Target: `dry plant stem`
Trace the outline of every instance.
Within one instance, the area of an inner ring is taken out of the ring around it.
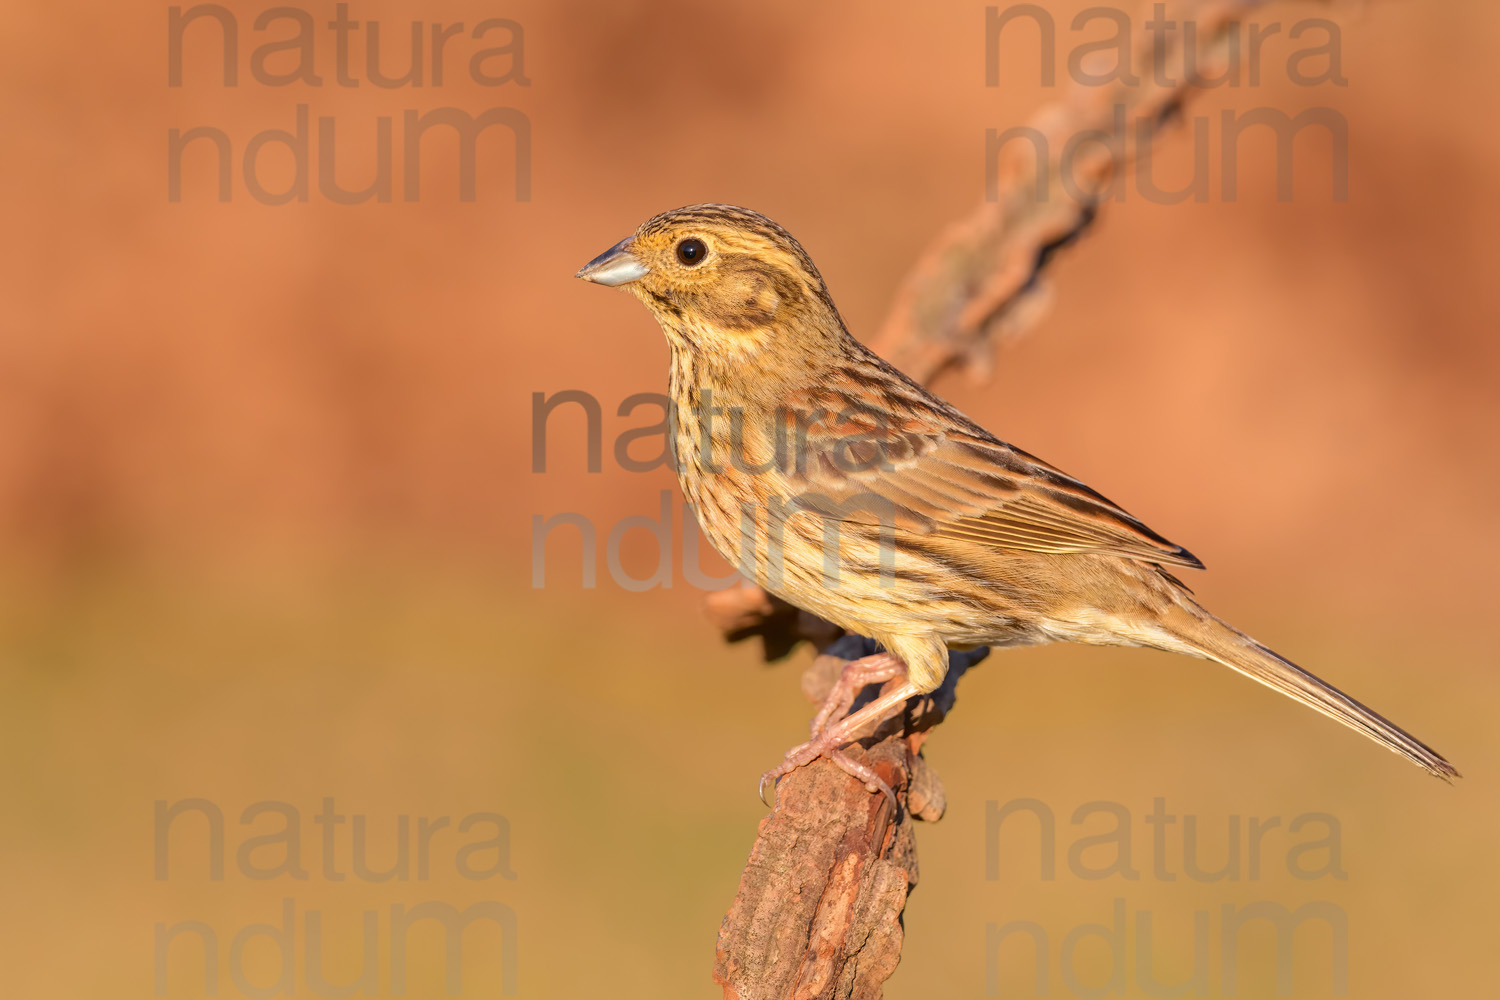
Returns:
[[[784,791],[775,814],[763,821],[733,905],[721,929],[714,974],[727,1000],[792,997],[878,996],[884,980],[894,971],[902,941],[900,914],[918,875],[910,815],[894,813],[885,795],[871,795],[830,761],[821,760],[799,771],[795,793]],[[903,795],[911,763],[904,741],[890,738],[864,754],[865,762]]]
[[[1185,75],[1181,25],[1188,20],[1197,26],[1199,72],[1207,76],[1221,73],[1231,31],[1261,0],[1181,0],[1167,5],[1167,16],[1180,25],[1164,51],[1153,51],[1154,35],[1136,25],[1132,72],[1139,83],[1072,88],[1065,98],[1043,108],[1030,123],[1046,137],[1050,158],[1039,165],[1030,142],[1015,141],[1004,148],[991,195],[970,217],[950,227],[923,253],[898,291],[889,317],[870,346],[920,382],[958,368],[983,381],[996,345],[1032,326],[1042,313],[1043,273],[1059,249],[1083,233],[1114,193],[1130,160],[1148,156],[1159,128],[1136,134],[1138,122],[1167,123],[1198,88]],[[831,762],[821,759],[782,778],[775,811],[763,820],[735,900],[721,927],[714,974],[727,1000],[876,1000],[900,958],[904,901],[918,877],[911,818],[939,819],[944,808],[941,786],[917,752],[928,731],[952,706],[954,685],[967,664],[956,660],[942,689],[908,707],[850,753],[877,773],[895,793],[895,810],[884,795],[873,795]],[[841,631],[748,585],[712,595],[708,615],[734,640],[760,635],[769,659],[784,655],[805,638],[823,651]],[[846,659],[824,655],[810,669],[803,685],[820,701],[831,689]],[[1099,131],[1114,141],[1085,144],[1064,181],[1061,154],[1070,136]]]
[[[876,997],[898,961],[903,937],[900,915],[918,876],[912,820],[937,820],[944,809],[942,789],[918,752],[927,731],[953,706],[955,686],[970,660],[957,658],[944,685],[891,718],[851,752],[896,792],[897,809],[884,795],[871,794],[830,761],[821,759],[790,774],[777,789],[777,809],[762,822],[734,903],[721,926],[714,974],[727,999]],[[826,694],[848,661],[825,654],[809,668],[804,687]]]
[[[1223,72],[1233,28],[1246,14],[1262,6],[1262,0],[1183,0],[1166,4],[1166,16],[1180,28],[1158,52],[1154,34],[1141,29],[1138,17],[1131,71],[1139,83],[1071,87],[1064,99],[1044,107],[1028,124],[1046,138],[1047,159],[1041,163],[1030,141],[1008,141],[998,160],[992,196],[969,217],[945,230],[919,259],[899,289],[887,320],[870,346],[916,380],[927,383],[952,368],[965,368],[981,382],[987,376],[996,343],[1024,331],[1039,320],[1043,273],[1056,251],[1078,237],[1125,182],[1125,169],[1132,159],[1150,157],[1152,140],[1179,111],[1198,87],[1188,79],[1181,24],[1196,24],[1195,68],[1198,75],[1212,79]],[[1109,142],[1084,142],[1070,164],[1063,159],[1069,138],[1085,135],[1107,135]]]

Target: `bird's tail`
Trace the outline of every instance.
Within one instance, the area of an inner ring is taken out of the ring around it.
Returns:
[[[1165,625],[1167,630],[1183,647],[1180,651],[1214,660],[1354,729],[1447,782],[1461,775],[1442,755],[1380,715],[1197,606],[1184,602],[1179,614],[1171,615]]]

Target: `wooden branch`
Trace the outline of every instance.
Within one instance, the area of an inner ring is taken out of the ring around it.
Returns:
[[[903,936],[901,917],[907,895],[919,879],[912,818],[937,821],[946,806],[941,784],[918,752],[927,734],[953,707],[958,679],[989,650],[951,654],[949,674],[942,687],[925,697],[913,700],[901,716],[886,720],[854,753],[896,791],[898,810],[884,795],[871,794],[831,762],[822,759],[787,776],[777,788],[777,808],[762,823],[734,903],[721,925],[714,974],[727,1000],[877,997],[899,959]],[[804,689],[813,701],[822,701],[847,662],[876,651],[872,640],[846,635],[818,657],[804,675]]]
[[[1046,161],[1040,162],[1034,145],[1021,138],[1007,142],[998,156],[986,201],[967,218],[951,226],[924,252],[899,289],[889,316],[870,347],[916,380],[927,384],[952,368],[964,368],[981,381],[987,379],[995,345],[1032,327],[1044,312],[1044,273],[1056,252],[1082,235],[1123,183],[1125,168],[1133,159],[1150,157],[1152,142],[1164,126],[1179,117],[1184,103],[1198,89],[1187,79],[1187,49],[1178,44],[1185,21],[1198,27],[1193,62],[1199,75],[1215,79],[1224,69],[1238,22],[1264,0],[1182,0],[1166,4],[1166,17],[1180,27],[1169,45],[1157,50],[1155,35],[1135,24],[1132,72],[1138,83],[1071,87],[1064,99],[1044,107],[1028,124],[1045,139]],[[1081,143],[1071,162],[1066,158],[1070,138],[1090,135],[1109,139]],[[1110,54],[1101,52],[1105,66],[1085,65],[1085,71],[1104,76]]]
[[[911,270],[871,348],[924,384],[954,369],[984,380],[996,345],[1034,325],[1043,310],[1044,273],[1058,251],[1085,232],[1111,197],[1130,160],[1149,154],[1160,125],[1175,117],[1196,87],[1186,79],[1180,26],[1189,20],[1197,25],[1199,71],[1207,76],[1221,73],[1233,29],[1262,0],[1177,0],[1166,13],[1180,28],[1161,51],[1137,24],[1132,83],[1074,87],[1030,122],[1045,139],[1049,157],[1039,164],[1032,145],[1016,140],[1003,148],[985,204],[937,237]],[[912,817],[936,821],[945,809],[941,784],[918,753],[929,732],[952,709],[956,682],[985,652],[951,655],[950,673],[940,691],[908,703],[906,710],[862,741],[863,760],[896,791],[896,810],[824,759],[789,774],[778,785],[776,808],[761,824],[735,900],[720,929],[714,975],[727,1000],[878,1000],[901,955],[903,905],[918,875]],[[748,584],[711,595],[707,612],[732,641],[759,636],[768,659],[778,659],[806,640],[822,652],[804,677],[804,689],[816,701],[826,694],[844,663],[875,648],[869,640],[851,635]],[[1092,132],[1110,140],[1085,144],[1070,165],[1062,160],[1069,138]],[[1133,132],[1141,121],[1153,123],[1143,134]]]

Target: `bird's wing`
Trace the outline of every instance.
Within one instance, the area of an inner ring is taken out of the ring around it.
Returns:
[[[1168,541],[1111,501],[1052,466],[997,439],[952,408],[908,383],[884,384],[873,394],[871,380],[857,386],[825,385],[801,394],[792,405],[799,430],[785,452],[787,481],[800,495],[784,498],[790,505],[841,520],[892,524],[896,529],[942,536],[986,546],[1047,553],[1110,553],[1155,564],[1202,568],[1201,562],[1185,549]]]

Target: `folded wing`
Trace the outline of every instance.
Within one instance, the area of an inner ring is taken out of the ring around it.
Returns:
[[[1107,498],[1050,465],[991,436],[953,408],[907,384],[874,403],[867,392],[826,387],[806,394],[795,403],[802,429],[789,453],[788,479],[800,492],[792,503],[830,517],[870,524],[889,518],[898,530],[937,535],[985,546],[1043,553],[1109,553],[1160,565],[1202,568],[1201,562],[1183,547],[1173,544]]]

